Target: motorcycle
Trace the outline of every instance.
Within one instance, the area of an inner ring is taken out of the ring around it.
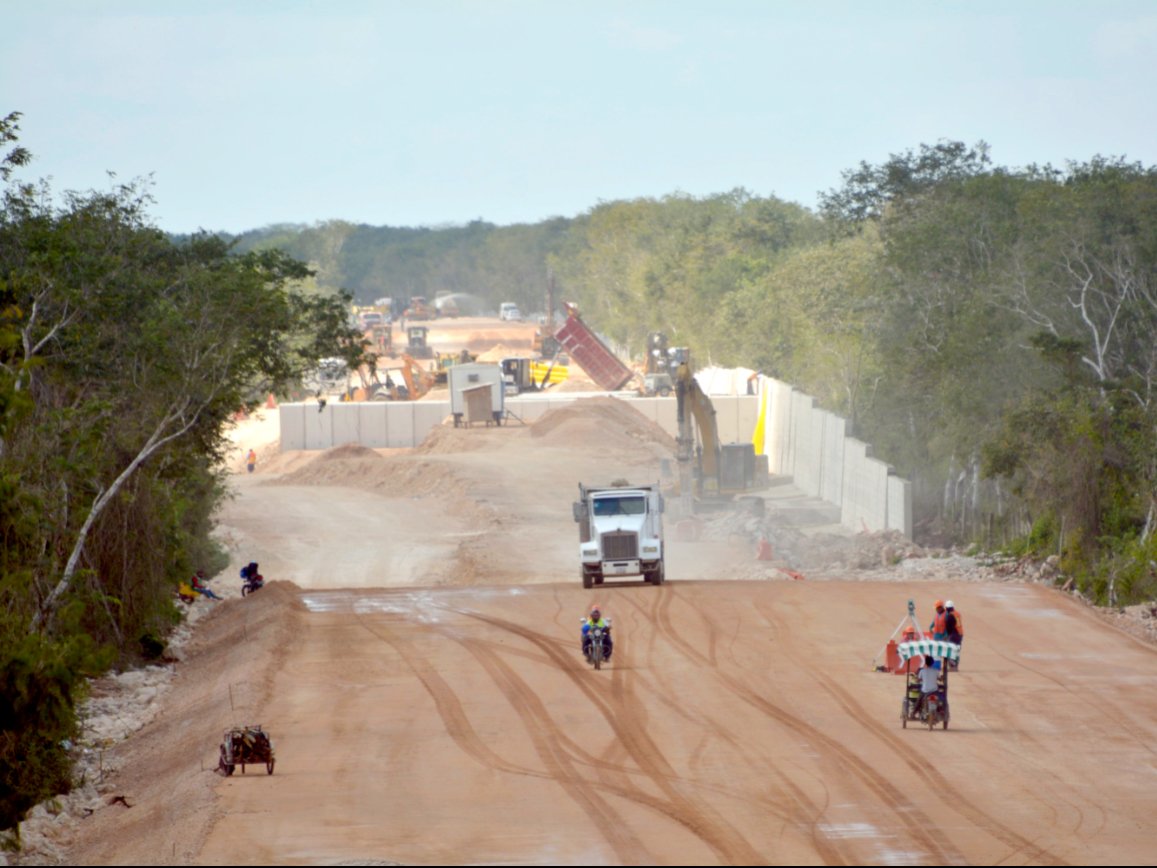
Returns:
[[[246,577],[242,585],[241,594],[245,596],[262,588],[264,583],[264,579],[260,574]]]
[[[924,719],[931,731],[938,723],[942,724],[943,729],[947,729],[949,722],[949,711],[946,700],[938,693],[932,693],[925,698]]]
[[[603,662],[607,660],[605,634],[609,632],[609,627],[592,626],[587,634],[588,643],[587,648],[587,661],[597,670],[601,669]]]

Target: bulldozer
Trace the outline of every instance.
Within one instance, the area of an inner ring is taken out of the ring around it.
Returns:
[[[407,326],[407,342],[406,354],[414,358],[431,359],[435,357],[434,351],[428,344],[428,326]]]

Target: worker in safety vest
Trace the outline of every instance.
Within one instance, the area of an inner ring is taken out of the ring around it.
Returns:
[[[934,619],[929,628],[932,633],[933,640],[947,640],[946,613],[945,603],[941,600],[937,600],[934,605],[936,613]]]
[[[962,615],[955,608],[952,600],[945,602],[945,628],[947,641],[957,645],[961,645],[963,638],[963,624]],[[958,661],[951,661],[950,666],[953,670],[958,669]]]

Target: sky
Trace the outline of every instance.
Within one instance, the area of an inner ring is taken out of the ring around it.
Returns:
[[[166,232],[227,231],[338,220],[379,226],[439,227],[481,220],[502,226],[584,214],[601,202],[675,195],[703,197],[739,189],[816,208],[819,193],[840,187],[844,172],[943,140],[988,143],[994,164],[1013,168],[1110,156],[1157,165],[1157,3],[1147,0],[856,0],[656,0],[39,0],[0,7],[0,116],[20,111],[20,142],[34,157],[15,180],[50,179],[54,191],[108,190],[113,183],[149,178],[152,222]]]

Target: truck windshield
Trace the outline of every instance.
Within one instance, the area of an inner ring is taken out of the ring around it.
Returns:
[[[645,498],[640,496],[632,496],[630,497],[609,497],[599,498],[594,501],[594,516],[635,515],[641,515],[645,513]]]

